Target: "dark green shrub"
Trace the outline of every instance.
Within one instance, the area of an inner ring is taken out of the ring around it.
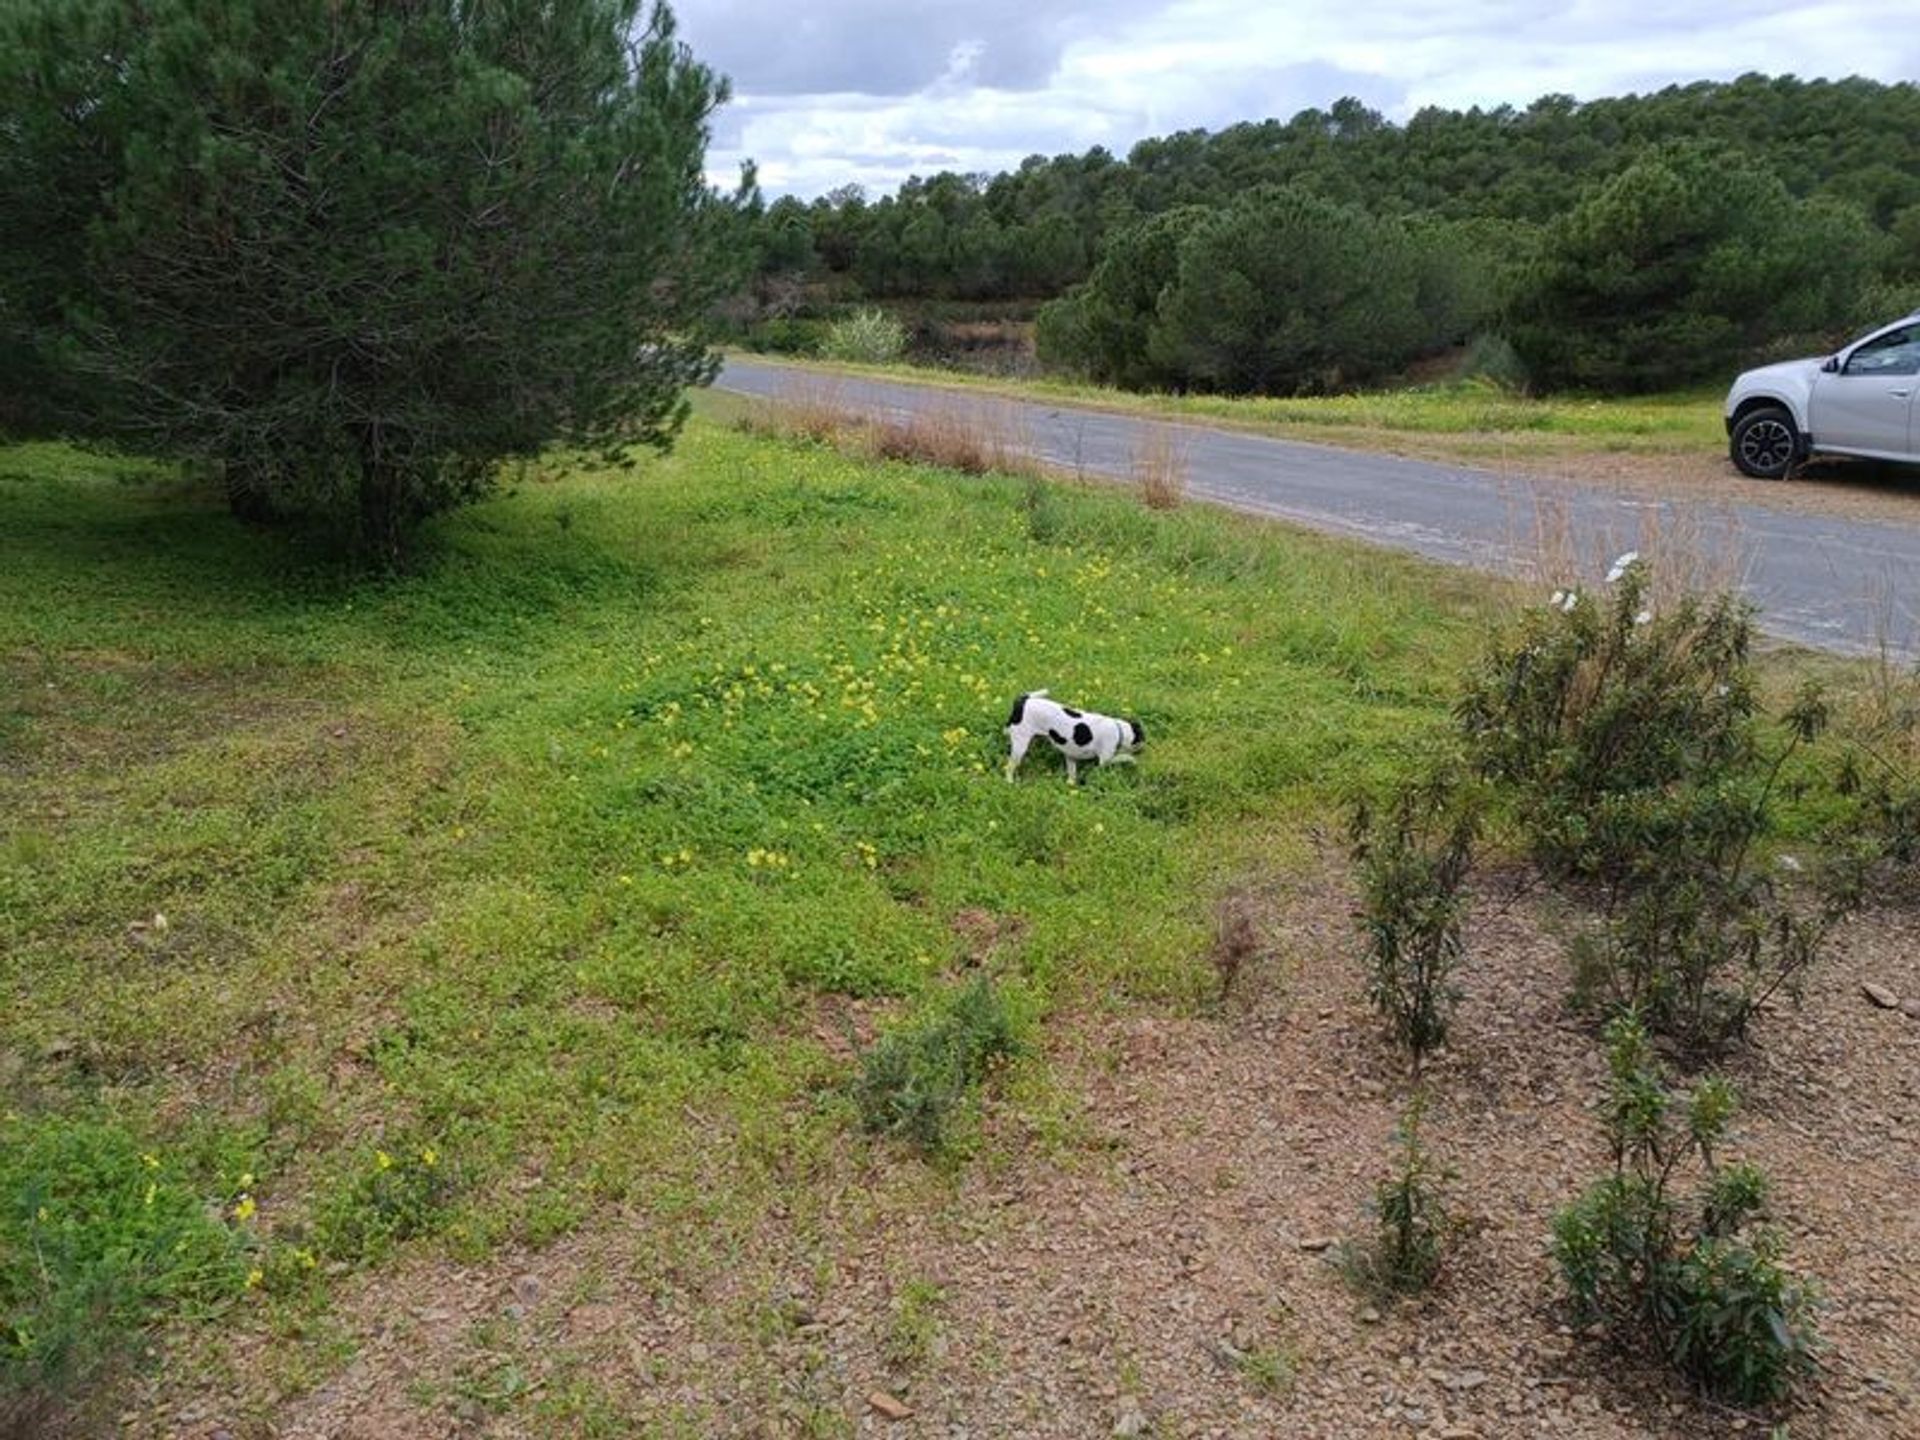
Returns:
[[[1383,811],[1362,803],[1354,812],[1351,843],[1361,895],[1360,922],[1367,940],[1368,998],[1385,1018],[1395,1039],[1409,1050],[1416,1076],[1426,1054],[1444,1042],[1456,993],[1450,980],[1463,954],[1462,925],[1466,901],[1464,890],[1477,824],[1477,811],[1459,785],[1444,777],[1404,788]]]
[[[180,1310],[204,1309],[240,1293],[248,1269],[239,1239],[169,1159],[144,1153],[131,1134],[112,1122],[79,1119],[0,1117],[0,1423],[15,1409],[82,1387],[89,1377],[127,1352],[144,1328]]]
[[[704,346],[704,316],[750,260],[739,212],[703,175],[709,122],[727,87],[680,43],[669,9],[628,0],[557,0],[534,7],[231,5],[208,0],[86,5],[24,0],[0,9],[0,89],[9,99],[0,137],[0,349],[31,357],[24,378],[53,386],[67,433],[134,444],[143,455],[224,466],[236,511],[321,514],[389,561],[421,519],[486,494],[502,460],[530,457],[555,442],[604,448],[669,444],[687,415],[686,388],[712,378],[719,359]]]
[[[866,1052],[853,1094],[868,1132],[908,1141],[927,1151],[939,1150],[947,1141],[956,1121],[969,1105],[976,1087],[996,1064],[1016,1054],[1019,1047],[1014,1024],[1001,995],[987,978],[981,977],[952,995],[943,1005],[919,1022],[891,1031]]]
[[[1513,795],[1533,858],[1554,878],[1605,882],[1644,863],[1643,850],[1628,832],[1646,816],[1648,801],[1689,780],[1718,781],[1747,767],[1753,758],[1755,701],[1749,661],[1753,635],[1751,608],[1732,595],[1685,596],[1658,615],[1649,614],[1650,570],[1635,557],[1624,557],[1617,583],[1591,596],[1561,591],[1560,602],[1529,611],[1514,632],[1496,641],[1469,680],[1456,712],[1474,769]]]
[[[1799,876],[1770,862],[1778,791],[1796,753],[1816,740],[1828,722],[1823,698],[1811,688],[1771,727],[1758,712],[1748,660],[1752,634],[1750,610],[1731,596],[1684,597],[1659,616],[1649,613],[1647,567],[1628,557],[1610,588],[1595,600],[1577,596],[1529,615],[1515,640],[1497,644],[1470,684],[1458,712],[1475,769],[1507,792],[1513,816],[1538,864],[1588,906],[1591,919],[1574,937],[1575,999],[1607,1013],[1631,1012],[1696,1056],[1742,1039],[1753,1016],[1777,994],[1796,994],[1836,923],[1859,904],[1859,862],[1844,854]]]
[[[1369,1239],[1343,1244],[1336,1258],[1344,1275],[1358,1289],[1383,1298],[1421,1292],[1432,1286],[1442,1268],[1448,1246],[1457,1228],[1445,1203],[1444,1188],[1453,1175],[1451,1168],[1435,1160],[1420,1139],[1419,1129],[1425,1102],[1416,1097],[1396,1131],[1397,1154],[1392,1172],[1378,1183],[1371,1207],[1376,1229]]]
[[[1442,282],[1442,274],[1459,258],[1436,232],[1377,217],[1294,187],[1259,187],[1195,223],[1180,242],[1176,278],[1157,298],[1146,350],[1157,366],[1194,388],[1232,393],[1286,394],[1340,390],[1391,373],[1425,352],[1461,338],[1457,287]]]
[[[1684,144],[1648,151],[1619,173],[1592,186],[1578,204],[1547,226],[1539,254],[1520,279],[1508,322],[1509,337],[1535,378],[1546,387],[1649,392],[1734,372],[1741,360],[1777,337],[1814,331],[1846,315],[1888,246],[1856,208],[1825,198],[1798,200],[1778,176],[1739,154],[1712,145]]]
[[[1811,1366],[1816,1344],[1811,1289],[1782,1268],[1780,1238],[1753,1223],[1767,1202],[1766,1178],[1751,1165],[1719,1165],[1715,1152],[1735,1105],[1731,1089],[1719,1080],[1704,1080],[1680,1107],[1665,1087],[1644,1028],[1630,1016],[1609,1025],[1609,1083],[1604,1115],[1614,1168],[1554,1220],[1552,1250],[1577,1318],[1583,1323],[1599,1323],[1622,1348],[1649,1345],[1685,1374],[1716,1393],[1747,1404],[1779,1400]],[[1681,1181],[1692,1174],[1699,1178],[1692,1195],[1680,1195]]]

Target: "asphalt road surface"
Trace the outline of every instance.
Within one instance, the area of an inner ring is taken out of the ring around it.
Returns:
[[[1171,430],[1188,464],[1190,496],[1476,569],[1524,574],[1537,549],[1542,515],[1564,524],[1575,554],[1593,558],[1638,546],[1643,534],[1686,533],[1717,574],[1739,574],[1744,591],[1759,605],[1762,629],[1781,638],[1836,652],[1867,653],[1885,646],[1902,657],[1920,655],[1920,503],[1912,526],[1773,509],[1731,497],[1725,506],[1670,505],[1598,486],[1528,478],[1221,430],[884,380],[816,375],[786,367],[730,359],[715,388],[776,399],[795,395],[796,387],[829,385],[837,406],[882,416],[977,405],[1011,428],[1031,453],[1070,472],[1123,479],[1146,431]]]

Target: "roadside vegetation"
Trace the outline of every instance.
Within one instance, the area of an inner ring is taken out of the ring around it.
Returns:
[[[562,456],[510,478],[504,495],[430,529],[416,574],[368,582],[311,534],[244,531],[220,515],[221,495],[166,468],[33,444],[0,453],[5,530],[0,905],[6,941],[0,1055],[9,1153],[49,1163],[7,1167],[3,1372],[14,1401],[56,1372],[85,1382],[159,1316],[215,1313],[297,1350],[340,1279],[419,1244],[474,1259],[569,1232],[618,1205],[667,1247],[779,1198],[804,1206],[809,1168],[863,1110],[875,1128],[932,1143],[1008,1043],[983,991],[915,1022],[974,963],[955,919],[968,911],[1019,918],[1020,940],[993,960],[994,990],[1025,1017],[1116,1004],[1195,1005],[1213,990],[1207,894],[1323,814],[1355,776],[1387,774],[1407,737],[1446,723],[1443,677],[1465,657],[1485,601],[1480,583],[1192,508],[1156,513],[1122,495],[1050,484],[1038,536],[1023,481],[886,465],[708,428],[634,473]],[[999,777],[1009,695],[1040,685],[1131,712],[1178,737],[1153,764],[1068,787],[1057,769]],[[858,1087],[829,1040],[851,1013],[890,1031]],[[186,1232],[197,1260],[154,1268]]]
[[[1623,572],[1613,606],[1528,607],[1507,651],[1485,645],[1512,602],[1485,583],[1208,510],[985,467],[971,474],[707,425],[633,472],[562,454],[508,478],[502,496],[430,527],[414,574],[372,582],[312,532],[246,532],[220,514],[221,494],[169,468],[32,444],[0,452],[0,503],[19,561],[5,579],[4,833],[6,1230],[0,1270],[7,1403],[77,1423],[157,1335],[192,1376],[214,1332],[271,1337],[277,1363],[245,1393],[277,1407],[338,1366],[334,1297],[424,1253],[480,1264],[595,1230],[616,1209],[663,1254],[818,1210],[852,1143],[905,1163],[1000,1163],[1057,1131],[1059,1036],[1104,1013],[1232,1014],[1273,954],[1246,879],[1307,855],[1358,795],[1402,795],[1359,830],[1375,1003],[1417,1062],[1449,1049],[1460,983],[1475,980],[1467,839],[1582,875],[1604,829],[1560,856],[1579,815],[1639,814],[1620,789],[1720,736],[1721,795],[1780,765],[1752,707],[1780,684],[1748,671],[1739,613],[1634,623],[1639,571]],[[1779,1401],[1813,1352],[1799,1309],[1777,1354],[1759,1295],[1728,1350],[1669,1296],[1605,1289],[1642,1262],[1592,1248],[1625,1231],[1594,1208],[1631,1202],[1699,1306],[1721,1305],[1733,1271],[1799,1295],[1773,1240],[1743,1259],[1741,1219],[1713,1200],[1699,1241],[1666,1241],[1671,1201],[1618,1180],[1569,1211],[1557,1239],[1579,1305],[1676,1314],[1675,1360],[1743,1401]],[[1474,1157],[1432,1158],[1418,1102],[1375,1200],[1378,1234],[1338,1250],[1350,1279],[1379,1300],[1441,1284],[1463,1237],[1446,1194]],[[1805,848],[1849,805],[1876,864],[1911,845],[1910,726],[1875,707],[1848,712],[1876,767],[1831,790],[1796,762],[1783,799],[1755,789],[1748,821]],[[1073,788],[1049,768],[1010,786],[998,775],[1006,695],[1037,683],[1144,717],[1157,753]],[[1653,969],[1637,992],[1600,995],[1586,1014],[1730,1021],[1710,1049],[1745,1038],[1718,984],[1777,983],[1729,950],[1730,969]],[[1494,802],[1416,779],[1465,724]],[[1500,676],[1521,651],[1556,660],[1519,690]],[[1718,728],[1688,719],[1698,705],[1733,707]],[[1820,957],[1796,948],[1796,991]]]
[[[1720,403],[1723,390],[1691,390],[1649,397],[1530,396],[1488,378],[1464,378],[1349,394],[1287,398],[1131,391],[1053,376],[1015,379],[906,364],[868,365],[837,363],[795,365],[794,401],[829,406],[834,394],[833,374],[869,375],[1012,399],[1049,400],[1117,413],[1195,422],[1287,438],[1486,464],[1513,463],[1546,470],[1567,462],[1610,458],[1690,464],[1724,459],[1726,437]],[[788,363],[756,355],[755,363]],[[713,403],[733,403],[718,394]]]

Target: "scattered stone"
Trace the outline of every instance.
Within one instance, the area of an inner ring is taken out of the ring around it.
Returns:
[[[1361,1323],[1372,1325],[1380,1323],[1382,1317],[1380,1312],[1376,1307],[1368,1306],[1360,1311],[1358,1317]]]
[[[1315,1253],[1324,1251],[1330,1248],[1334,1243],[1331,1237],[1315,1236],[1302,1239],[1298,1243],[1298,1248],[1302,1251]]]
[[[1443,1382],[1448,1389],[1458,1393],[1469,1392],[1486,1384],[1490,1377],[1486,1372],[1476,1369],[1470,1369],[1447,1376]]]
[[[867,1401],[870,1408],[888,1420],[897,1421],[911,1417],[914,1413],[912,1408],[896,1397],[884,1391],[876,1390],[868,1394]]]
[[[1902,1001],[1900,1008],[1903,1014],[1911,1019],[1920,1020],[1920,998],[1909,998]]]
[[[1862,990],[1867,999],[1881,1009],[1899,1009],[1901,1004],[1899,996],[1885,987],[1872,982],[1863,982]]]
[[[1129,1399],[1121,1403],[1111,1434],[1116,1437],[1140,1437],[1147,1433],[1149,1424],[1147,1416],[1137,1401]]]

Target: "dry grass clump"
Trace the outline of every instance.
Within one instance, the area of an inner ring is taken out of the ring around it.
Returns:
[[[1244,971],[1266,950],[1260,906],[1256,896],[1247,889],[1233,889],[1222,895],[1215,908],[1215,935],[1208,957],[1219,979],[1219,998],[1224,1001],[1232,995]]]
[[[970,475],[997,474],[1042,476],[1047,468],[1034,454],[1013,407],[1003,401],[957,397],[941,400],[922,409],[868,416],[847,401],[841,382],[807,377],[787,384],[776,399],[753,408],[736,424],[744,431],[829,445],[846,453],[939,467]]]
[[[1031,454],[1012,408],[1007,404],[954,399],[921,410],[891,413],[868,427],[868,444],[875,457],[937,466],[967,474],[1037,474],[1042,466]]]
[[[809,376],[785,382],[776,401],[751,407],[736,424],[744,431],[841,447],[860,426],[859,418],[844,397],[842,382],[836,379]]]
[[[1157,510],[1173,510],[1182,503],[1188,488],[1190,472],[1189,455],[1190,441],[1171,427],[1155,425],[1144,428],[1135,444],[1130,462],[1131,477],[1146,507]]]
[[[1622,556],[1632,555],[1649,561],[1647,599],[1654,613],[1667,611],[1687,597],[1737,593],[1749,571],[1754,553],[1731,507],[1673,503],[1634,506],[1627,515],[1576,515],[1565,494],[1530,488],[1513,503],[1508,545],[1510,571],[1519,579],[1544,588],[1592,593],[1601,590]],[[1540,596],[1527,594],[1526,604],[1536,603]]]

